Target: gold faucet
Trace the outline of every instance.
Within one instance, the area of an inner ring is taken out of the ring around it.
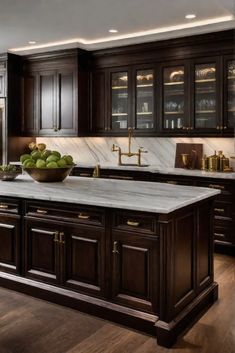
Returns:
[[[118,165],[124,165],[126,164],[122,162],[122,156],[133,157],[131,156],[136,156],[138,157],[137,162],[136,164],[132,164],[134,165],[141,166],[141,154],[143,153],[147,153],[147,151],[144,151],[142,146],[138,150],[138,152],[131,152],[131,144],[133,133],[133,129],[129,127],[128,130],[128,152],[123,152],[121,151],[121,147],[117,146],[116,147],[114,143],[112,147],[112,152],[118,152]]]
[[[100,166],[101,165],[97,164],[94,169],[93,172],[93,176],[92,174],[93,178],[99,178],[100,176]]]

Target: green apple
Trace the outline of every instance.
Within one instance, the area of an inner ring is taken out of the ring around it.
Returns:
[[[46,167],[46,163],[45,160],[41,159],[38,159],[36,162],[36,167],[39,168],[45,168]]]
[[[58,160],[57,163],[58,167],[61,167],[62,168],[67,166],[66,160],[62,158],[63,159]]]
[[[26,164],[29,162],[33,162],[34,164],[34,160],[31,158],[29,158],[25,160],[22,165],[24,166],[22,167],[26,167]]]
[[[25,160],[30,159],[31,159],[31,155],[27,154],[23,154],[22,156],[21,154],[20,161],[22,164],[23,164]]]
[[[51,154],[56,155],[60,160],[61,158],[61,154],[57,151],[52,151]]]
[[[50,161],[52,162],[47,163],[46,167],[49,168],[58,168],[58,166],[56,162],[54,161]]]
[[[53,154],[51,154],[48,158],[47,156],[46,162],[48,163],[53,162],[57,162],[60,158],[57,156]]]
[[[41,159],[41,153],[38,151],[32,151],[31,154],[32,158],[36,161],[37,159]]]
[[[26,168],[35,168],[36,166],[34,161],[32,160],[30,160],[26,162],[24,166]]]
[[[65,160],[67,165],[73,165],[74,164],[73,159],[73,157],[69,155],[66,155],[61,158]]]
[[[49,150],[45,150],[41,152],[41,154],[42,158],[46,160],[51,154],[51,151]]]

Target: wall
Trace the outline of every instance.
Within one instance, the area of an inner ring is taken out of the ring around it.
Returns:
[[[94,165],[98,163],[102,165],[117,165],[117,153],[111,152],[112,144],[120,145],[123,150],[127,150],[128,144],[128,139],[123,137],[119,138],[105,137],[75,138],[66,138],[37,138],[37,142],[42,142],[46,144],[48,149],[60,151],[63,154],[69,154],[73,156],[75,161],[78,165]],[[147,154],[143,154],[143,163],[146,164],[170,167],[174,167],[175,155],[175,151],[176,143],[202,143],[205,154],[209,155],[213,154],[214,150],[223,150],[224,154],[227,156],[235,155],[235,138],[133,138],[132,148],[135,152],[142,145],[148,152]],[[131,163],[135,162],[134,157],[127,162]]]

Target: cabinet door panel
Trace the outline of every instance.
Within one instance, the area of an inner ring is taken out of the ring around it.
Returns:
[[[92,92],[90,106],[92,117],[92,132],[97,132],[106,130],[107,126],[106,125],[106,97],[105,76],[105,71],[100,71],[92,73],[91,80],[91,86]]]
[[[96,229],[92,227],[86,227],[79,226],[66,229],[65,242],[65,268],[64,281],[66,285],[78,290],[90,293],[101,294],[103,290],[104,281],[103,277],[104,273],[103,263],[104,255],[104,231],[100,229]]]
[[[57,282],[58,274],[59,262],[58,243],[56,237],[58,233],[54,225],[49,226],[47,222],[29,221],[25,221],[25,252],[26,256],[25,263],[25,268],[26,276],[54,283]]]
[[[56,77],[55,72],[47,72],[43,73],[40,73],[39,78],[39,103],[40,101],[39,108],[39,132],[41,133],[54,132],[55,129],[57,129],[56,110],[56,81],[55,83]]]
[[[75,82],[76,77],[74,72],[68,71],[60,71],[58,75],[59,82],[58,93],[58,99],[59,103],[58,112],[59,116],[58,117],[58,127],[60,134],[75,134],[77,131],[77,122],[76,118],[77,116],[76,111],[77,101],[76,103],[77,97],[77,92]]]
[[[37,75],[35,74],[31,74],[29,75],[25,75],[22,81],[22,93],[23,91],[22,98],[22,132],[28,134],[36,134],[37,132],[37,79]]]
[[[157,312],[158,304],[158,280],[159,258],[158,254],[159,248],[159,242],[158,237],[151,239],[145,239],[145,237],[136,236],[133,234],[115,231],[113,237],[113,278],[112,282],[113,292],[113,299],[116,301],[128,306],[138,309],[142,309],[151,312]]]
[[[15,273],[19,273],[20,269],[20,260],[19,256],[20,246],[19,241],[20,225],[20,221],[14,217],[8,216],[0,216],[0,270],[3,271]]]

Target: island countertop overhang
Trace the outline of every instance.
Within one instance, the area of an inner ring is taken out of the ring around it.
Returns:
[[[113,180],[77,177],[69,177],[62,183],[37,183],[27,176],[23,175],[17,178],[14,182],[0,182],[0,195],[2,196],[49,201],[70,203],[130,210],[137,211],[168,214],[179,209],[217,195],[221,191],[213,189],[197,187],[174,185],[152,182],[133,181]]]

